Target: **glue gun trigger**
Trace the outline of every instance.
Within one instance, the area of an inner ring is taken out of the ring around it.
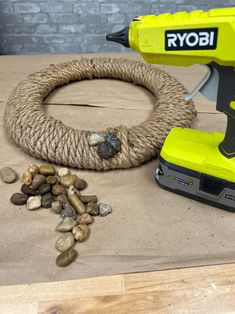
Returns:
[[[208,67],[208,71],[206,74],[202,79],[191,92],[190,92],[185,96],[185,100],[188,101],[192,99],[198,92],[200,92],[208,99],[212,101],[216,101],[217,99],[219,80],[219,73],[216,68],[210,65],[206,65],[207,69]]]

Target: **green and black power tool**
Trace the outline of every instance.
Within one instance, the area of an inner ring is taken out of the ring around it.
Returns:
[[[189,66],[195,64],[203,64],[208,66],[208,73],[190,94],[185,95],[185,99],[189,100],[199,91],[209,99],[217,101],[216,110],[227,114],[227,126],[226,133],[208,132],[184,128],[173,128],[166,139],[160,154],[159,167],[156,171],[156,180],[161,187],[230,211],[235,211],[235,73],[234,69],[235,63],[235,8],[225,8],[221,9],[213,9],[207,12],[199,10],[188,13],[184,12],[179,12],[172,14],[149,15],[136,17],[129,26],[119,32],[107,35],[107,40],[118,42],[140,52],[141,56],[149,63],[183,66]]]

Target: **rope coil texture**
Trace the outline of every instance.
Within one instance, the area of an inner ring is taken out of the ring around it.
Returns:
[[[30,75],[16,86],[10,96],[6,105],[5,116],[5,124],[8,135],[25,151],[35,157],[67,166],[88,169],[103,170],[134,167],[156,156],[160,150],[165,139],[172,127],[190,127],[196,115],[196,110],[192,101],[185,102],[184,98],[187,91],[182,84],[165,72],[152,65],[138,61],[134,61],[121,58],[100,58],[84,58],[51,66],[39,72]],[[97,131],[77,130],[67,126],[45,113],[43,109],[43,101],[56,87],[61,86],[73,81],[79,81],[85,79],[100,79],[98,78],[117,79],[129,82],[145,87],[155,95],[156,101],[153,111],[148,119],[140,124],[129,128],[122,126],[106,129],[101,133],[115,132],[122,143],[122,150],[109,160],[101,159],[97,153],[97,148],[89,145],[88,140],[91,134]]]

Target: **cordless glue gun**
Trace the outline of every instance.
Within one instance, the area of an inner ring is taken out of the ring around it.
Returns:
[[[161,150],[159,167],[156,172],[156,181],[164,188],[205,202],[235,212],[235,73],[234,69],[235,63],[235,8],[224,8],[222,9],[213,9],[207,12],[199,10],[188,13],[184,12],[179,12],[172,14],[149,15],[136,17],[129,25],[119,32],[107,35],[106,40],[114,41],[139,52],[146,62],[150,63],[181,66],[189,66],[195,64],[203,64],[207,66],[208,72],[191,93],[185,95],[185,99],[189,100],[199,91],[210,100],[216,101],[216,110],[227,114],[227,128],[225,134],[214,132],[205,132],[189,129],[173,128],[169,134]]]

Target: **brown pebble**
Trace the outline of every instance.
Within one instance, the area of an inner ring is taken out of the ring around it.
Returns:
[[[56,170],[53,166],[46,164],[44,164],[40,166],[39,169],[40,174],[47,176],[54,176],[56,174]]]
[[[39,170],[38,166],[37,166],[34,164],[30,164],[28,168],[28,170],[31,174],[33,178],[36,174],[40,173],[39,172]]]
[[[87,225],[92,223],[94,221],[94,217],[93,217],[87,213],[83,213],[85,214],[80,215],[79,220],[79,224],[80,224],[84,225],[83,224]]]
[[[32,174],[28,171],[26,171],[23,173],[21,178],[23,183],[27,185],[30,185],[32,182]]]
[[[57,201],[53,201],[51,207],[51,211],[57,214],[60,214],[62,209],[62,207],[61,202],[56,200]]]
[[[96,195],[79,195],[80,200],[84,203],[91,203],[89,202],[93,203],[96,203],[98,200]]]
[[[77,181],[77,176],[75,175],[70,174],[70,175],[61,176],[60,179],[60,183],[64,186],[68,188],[72,185],[75,185],[76,179]]]
[[[33,179],[32,184],[32,186],[31,184],[33,190],[37,190],[41,185],[45,183],[45,179],[46,179],[44,175],[40,174],[36,174]]]
[[[61,253],[57,258],[56,261],[57,266],[61,267],[65,267],[72,263],[76,259],[78,255],[77,251],[73,249],[70,249],[66,251]]]
[[[34,190],[29,186],[25,184],[23,184],[21,188],[21,192],[25,194],[30,196],[34,196],[37,195],[38,191],[36,190]]]
[[[26,204],[27,200],[28,200],[29,196],[21,193],[15,193],[11,196],[10,201],[15,205],[22,205]]]
[[[74,237],[77,241],[81,242],[85,241],[88,237],[89,233],[90,230],[88,226],[84,224],[81,224],[74,226],[72,230],[72,232],[74,236]]]
[[[12,183],[16,181],[18,176],[17,175],[17,174],[12,168],[8,167],[4,167],[0,169],[0,176],[3,182],[8,183]]]
[[[86,212],[86,207],[76,194],[73,194],[69,195],[69,200],[71,204],[77,212],[78,214],[82,214]]]
[[[87,186],[87,182],[85,180],[81,179],[78,178],[75,183],[74,185],[76,189],[77,188],[79,190],[84,190]]]
[[[57,196],[61,194],[65,194],[65,195],[67,194],[67,190],[66,189],[63,185],[59,184],[55,184],[52,188],[52,193]]]
[[[86,208],[86,212],[91,215],[94,216],[95,216],[99,215],[99,211],[98,204],[96,203],[91,202],[87,204]]]
[[[48,183],[52,185],[56,184],[58,180],[58,177],[54,176],[47,176],[46,179],[46,183]]]

